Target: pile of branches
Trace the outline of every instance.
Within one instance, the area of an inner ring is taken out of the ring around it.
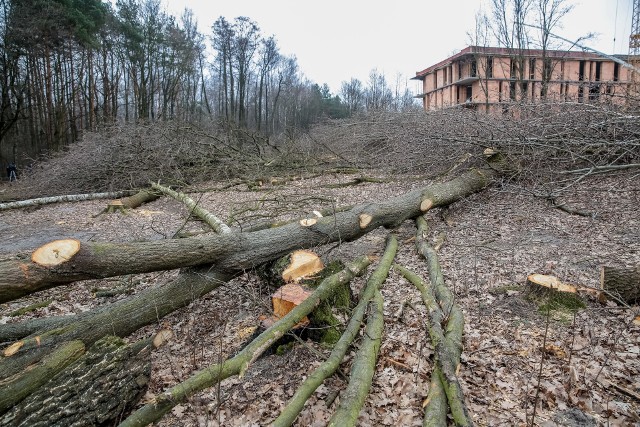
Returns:
[[[78,193],[137,189],[157,181],[181,187],[210,180],[222,181],[241,177],[246,180],[314,174],[331,168],[347,167],[384,174],[411,174],[433,177],[452,174],[454,169],[478,166],[482,161],[481,155],[486,148],[496,149],[521,163],[519,179],[546,186],[567,181],[567,171],[589,174],[636,167],[640,162],[640,113],[602,104],[563,103],[518,105],[503,110],[503,114],[488,114],[463,107],[432,112],[375,112],[320,124],[307,133],[294,137],[267,137],[259,133],[222,124],[199,125],[175,122],[115,126],[84,135],[83,139],[65,152],[38,164],[14,190],[20,192],[19,198]]]
[[[210,180],[225,180],[241,177],[248,179],[264,176],[279,175],[317,168],[322,155],[318,155],[314,147],[280,138],[269,138],[259,133],[222,124],[205,124],[199,125],[181,122],[154,122],[156,123],[117,125],[84,135],[81,141],[72,145],[65,151],[39,162],[28,172],[23,171],[19,185],[11,189],[22,198],[49,196],[65,194],[118,191],[141,188],[158,181],[181,187]]]
[[[485,148],[494,148],[521,162],[522,179],[538,182],[552,182],[560,179],[566,171],[580,169],[593,172],[616,170],[640,163],[640,113],[602,104],[562,103],[538,104],[518,104],[504,110],[502,114],[488,114],[465,108],[456,108],[431,112],[393,113],[386,112],[357,117],[316,127],[309,137],[319,145],[327,145],[341,157],[355,159],[371,168],[383,169],[390,173],[406,173],[435,176],[446,173],[452,164],[475,161]]]

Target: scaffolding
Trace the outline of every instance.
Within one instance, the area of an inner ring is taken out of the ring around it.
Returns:
[[[629,56],[638,56],[640,53],[640,0],[633,0],[633,7],[631,28],[629,46]]]

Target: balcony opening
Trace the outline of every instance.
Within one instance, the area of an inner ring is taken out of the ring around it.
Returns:
[[[529,63],[529,79],[534,81],[535,77],[536,59],[534,58],[530,58]]]
[[[614,81],[619,81],[620,69],[620,64],[616,62],[615,64],[614,62],[613,80]]]
[[[543,80],[547,82],[551,81],[553,68],[552,63],[550,58],[545,58],[544,62],[543,63]]]
[[[474,59],[473,59],[470,65],[470,76],[472,77],[476,77],[477,75],[477,61]]]
[[[578,80],[580,81],[584,81],[585,79],[585,69],[586,61],[580,61],[579,64],[579,71]]]
[[[595,81],[600,81],[601,79],[601,69],[602,63],[600,62],[596,62],[595,67]]]
[[[473,98],[472,86],[467,86],[466,89],[466,95],[465,102],[469,103],[472,102]]]
[[[493,57],[489,56],[486,60],[487,61],[486,68],[486,78],[493,78]]]
[[[578,102],[582,103],[583,101],[584,103],[584,86],[582,85],[580,85],[578,89]]]

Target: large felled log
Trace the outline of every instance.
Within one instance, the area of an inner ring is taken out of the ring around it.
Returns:
[[[392,235],[388,238],[385,252],[377,268],[370,276],[364,289],[359,297],[359,301],[343,334],[333,348],[331,353],[327,360],[314,370],[297,390],[292,398],[272,425],[274,427],[287,427],[292,425],[308,399],[322,383],[325,379],[332,375],[338,368],[348,350],[359,331],[368,305],[375,293],[387,278],[389,270],[397,251],[397,239]]]
[[[313,294],[289,313],[261,334],[235,356],[221,363],[210,366],[194,374],[185,381],[155,397],[155,401],[147,404],[133,413],[119,427],[145,426],[160,419],[175,406],[184,401],[193,394],[216,384],[226,378],[236,375],[243,376],[249,367],[261,354],[299,322],[302,318],[310,313],[321,301],[329,296],[335,288],[349,282],[355,276],[362,273],[369,264],[371,260],[365,256],[355,261],[342,271],[326,278],[318,287]]]
[[[146,390],[151,370],[150,350],[153,346],[150,338],[127,346],[121,339],[113,337],[105,337],[92,346],[86,353],[71,365],[14,407],[0,418],[0,426],[25,427],[33,427],[87,425],[115,425],[122,415],[134,405]]]
[[[130,196],[114,200],[108,203],[104,210],[96,215],[97,216],[103,213],[113,213],[117,211],[123,212],[127,209],[134,209],[144,204],[155,200],[160,197],[159,193],[147,189],[143,189]]]
[[[62,202],[71,202],[93,200],[109,198],[118,198],[131,193],[127,191],[123,191],[119,192],[114,192],[94,193],[70,195],[66,195],[46,197],[5,203],[0,203],[0,211],[25,207],[29,207]]]
[[[157,192],[146,189],[143,189],[130,196],[122,198],[119,200],[124,208],[129,209],[134,209],[146,203],[157,200],[161,196]]]
[[[248,233],[236,233],[196,236],[191,238],[121,244],[90,242],[80,242],[79,250],[69,258],[55,257],[59,262],[54,265],[41,265],[31,259],[31,254],[16,254],[0,259],[0,302],[6,302],[37,291],[61,284],[80,280],[172,269],[203,264],[214,264],[220,271],[235,271],[249,269],[268,261],[278,258],[297,249],[330,243],[338,240],[345,241],[353,240],[381,226],[394,227],[435,207],[447,205],[484,188],[500,173],[496,169],[489,168],[480,170],[471,170],[450,181],[431,185],[388,200],[356,206],[350,210],[333,216],[320,218],[312,226],[303,226],[298,223],[287,224],[281,227]],[[49,246],[52,253],[58,249],[54,246]]]
[[[601,267],[601,274],[600,276],[601,288],[608,293],[617,297],[627,303],[632,304],[640,301],[640,265],[633,267],[619,267],[605,266]]]
[[[81,341],[72,341],[63,344],[48,354],[41,360],[30,365],[21,372],[17,372],[13,375],[3,378],[0,382],[0,414],[1,414],[44,384],[55,375],[77,359],[84,353],[85,347]],[[19,350],[20,345],[15,345],[4,350],[4,357],[10,357],[14,352]]]
[[[143,326],[154,323],[169,313],[186,306],[195,299],[211,291],[230,279],[231,275],[206,268],[198,269],[193,268],[183,272],[174,280],[162,285],[147,289],[132,297],[79,315],[58,318],[53,322],[40,324],[43,328],[29,337],[15,343],[5,349],[14,348],[10,356],[0,357],[0,380],[7,378],[20,372],[28,366],[37,362],[62,343],[78,339],[88,347],[104,336],[113,335],[124,337],[134,332]]]

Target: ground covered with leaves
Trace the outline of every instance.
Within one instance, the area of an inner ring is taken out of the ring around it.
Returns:
[[[639,309],[610,301],[603,304],[584,295],[584,306],[574,310],[544,306],[529,291],[525,283],[528,273],[553,274],[565,282],[597,288],[600,265],[636,265],[640,263],[640,177],[636,170],[588,176],[574,183],[570,193],[564,193],[563,203],[590,214],[586,216],[571,215],[553,207],[534,186],[506,180],[444,209],[435,209],[426,215],[430,228],[429,239],[439,247],[439,257],[446,283],[453,291],[465,314],[464,347],[459,375],[473,420],[480,426],[523,426],[532,424],[543,426],[640,426],[640,325],[632,322]],[[254,333],[259,316],[269,312],[271,290],[250,270],[241,276],[169,316],[137,332],[130,340],[146,337],[164,328],[172,331],[173,339],[153,353],[153,371],[147,399],[188,378],[191,373],[236,354]],[[420,426],[422,413],[435,357],[427,330],[427,316],[418,291],[393,270],[383,287],[385,328],[373,385],[359,419],[361,426]],[[434,175],[397,173],[374,175],[379,181],[343,186],[357,176],[335,173],[249,185],[240,181],[208,182],[191,189],[190,197],[234,227],[245,227],[265,221],[309,216],[314,211],[386,199],[433,182]],[[173,199],[162,198],[125,214],[99,214],[106,201],[77,202],[3,212],[0,218],[0,254],[32,249],[49,240],[74,236],[83,240],[119,242],[173,238],[179,233],[204,231],[206,226],[190,217],[188,210]],[[331,349],[310,340],[302,340],[282,354],[270,354],[255,361],[244,377],[227,379],[218,386],[192,396],[187,403],[176,406],[158,425],[211,426],[268,426],[309,373],[327,357]],[[0,322],[9,323],[36,317],[77,314],[176,277],[174,271],[79,282],[45,291],[0,306]],[[348,261],[362,254],[382,255],[387,234],[394,233],[401,244],[395,261],[428,279],[427,264],[415,251],[415,225],[407,221],[395,230],[379,229],[357,240],[313,249],[326,261],[337,259]],[[326,381],[309,400],[295,425],[325,426],[340,398],[358,342],[335,375]],[[22,307],[46,300],[50,304],[24,314],[14,313]],[[351,282],[355,292],[363,286],[367,275]],[[118,296],[100,296],[108,289],[122,290]]]

